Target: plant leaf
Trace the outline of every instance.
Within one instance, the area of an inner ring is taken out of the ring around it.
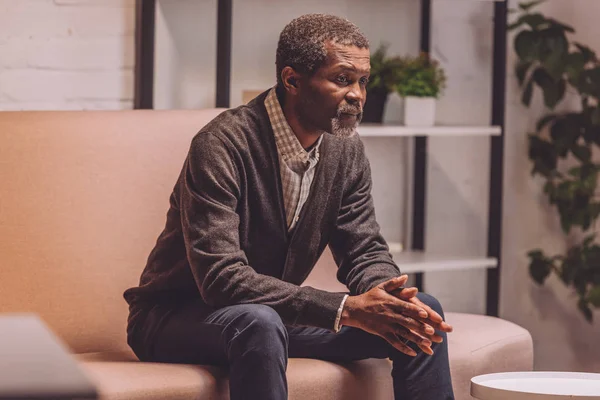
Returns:
[[[538,132],[544,128],[547,124],[557,119],[557,115],[555,114],[550,114],[545,116],[538,121],[536,125],[536,129]]]
[[[573,247],[568,250],[567,256],[563,261],[560,272],[560,277],[563,282],[568,285],[572,283],[575,279],[578,271],[581,265],[581,256],[579,247]]]
[[[545,75],[542,81],[544,86],[539,85],[543,87],[544,101],[545,105],[550,109],[554,109],[558,103],[562,100],[565,94],[566,90],[566,83],[564,79],[560,79],[558,82],[554,81],[550,75],[544,70],[543,74],[539,68],[541,74]]]
[[[526,11],[527,11],[533,7],[546,1],[544,0],[535,0],[533,1],[525,2],[518,4],[518,6],[521,10]]]
[[[560,207],[559,209],[560,217],[560,222],[562,231],[566,234],[570,233],[571,226],[575,225],[575,223],[572,218],[572,216],[566,213],[560,211]]]
[[[593,315],[588,303],[588,302],[583,299],[580,299],[578,303],[578,307],[580,311],[581,311],[585,318],[588,322],[592,322],[593,318]]]
[[[589,147],[580,145],[576,145],[571,148],[571,150],[575,157],[576,157],[581,161],[585,163],[589,162],[591,158],[591,150]]]
[[[515,38],[514,43],[514,47],[517,54],[521,60],[525,62],[532,61],[536,60],[539,54],[539,50],[540,36],[535,32],[527,30],[522,30]]]
[[[570,26],[560,22],[552,18],[548,18],[547,20],[551,23],[551,25],[555,27],[568,32],[573,33],[575,32],[574,28]]]
[[[587,300],[593,305],[600,308],[600,286],[596,284],[588,293]]]
[[[538,32],[537,37],[539,41],[538,51],[539,53],[539,59],[544,62],[549,58],[554,58],[559,62],[564,63],[563,59],[565,59],[568,55],[569,44],[564,31],[559,28],[552,26]]]
[[[534,163],[534,168],[531,174],[539,173],[547,177],[556,169],[558,155],[554,146],[546,140],[543,140],[536,135],[529,135],[529,147],[528,156]]]
[[[584,57],[585,63],[596,60],[597,59],[596,54],[591,48],[582,44],[575,42],[574,43],[574,44],[578,49]]]
[[[579,80],[581,73],[584,68],[586,62],[583,54],[579,52],[572,52],[566,56],[565,67],[565,71],[571,82],[572,82],[576,85]]]
[[[538,85],[544,90],[548,87],[552,86],[555,83],[554,80],[548,72],[542,67],[537,67],[539,68],[536,68],[532,75],[533,78],[536,84]]]
[[[524,14],[519,20],[528,25],[534,30],[536,30],[541,26],[547,24],[549,22],[542,14],[538,13],[534,13],[532,14]]]
[[[530,106],[533,92],[533,79],[530,79],[527,83],[524,90],[522,94],[521,100],[524,105],[528,107]]]
[[[581,131],[578,119],[573,117],[570,113],[564,116],[557,117],[555,121],[550,128],[550,136],[552,139],[552,144],[557,153],[561,157],[566,157],[568,153],[577,142],[580,136]]]
[[[530,68],[532,64],[532,62],[520,62],[516,65],[515,70],[515,72],[520,86],[523,86],[527,73]]]
[[[549,275],[552,269],[552,262],[544,256],[542,252],[538,250],[538,251],[531,252],[528,254],[531,260],[529,267],[531,277],[541,286]]]

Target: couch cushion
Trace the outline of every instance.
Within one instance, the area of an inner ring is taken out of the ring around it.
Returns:
[[[126,288],[136,285],[151,249],[164,226],[170,195],[189,149],[191,138],[209,121],[220,113],[222,109],[202,110],[171,110],[24,112],[0,112],[0,255],[0,292],[2,296],[0,312],[34,312],[76,352],[122,350],[126,348],[125,329],[128,309],[122,295]]]
[[[103,399],[227,399],[226,372],[213,367],[148,363],[138,363],[132,352],[122,353],[106,353],[82,354],[77,356],[92,379],[97,383]],[[451,368],[456,399],[461,400],[469,399],[470,378],[478,374],[532,369],[532,344],[530,335],[526,330],[510,322],[496,318],[469,314],[447,313],[446,318],[456,329],[449,337]],[[390,374],[392,364],[386,360],[369,360],[341,365],[318,360],[289,359],[288,374],[290,399],[374,399],[392,399],[392,390]]]
[[[459,313],[446,313],[446,319],[454,328],[454,332],[449,335],[449,352],[453,382],[456,399],[471,399],[470,392],[470,379],[477,375],[495,372],[530,371],[533,367],[533,345],[531,336],[527,330],[511,322],[493,317]]]
[[[172,364],[146,363],[121,361],[117,362],[95,361],[80,356],[84,369],[93,381],[97,382],[102,399],[118,400],[133,399],[228,399],[228,380],[224,371],[213,367]],[[325,400],[342,399],[352,400],[377,399],[390,399],[392,392],[391,380],[389,378],[391,364],[385,360],[367,360],[341,365],[320,360],[298,359],[289,359],[288,373],[289,399],[321,399]]]

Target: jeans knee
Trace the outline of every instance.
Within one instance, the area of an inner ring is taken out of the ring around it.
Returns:
[[[444,318],[444,314],[443,309],[440,302],[434,297],[428,294],[422,293],[418,293],[417,298],[426,305],[428,306],[435,311],[443,318]]]
[[[281,339],[287,343],[288,339],[288,334],[284,324],[278,313],[272,308],[268,306],[255,304],[248,304],[235,306],[239,308],[238,323],[236,323],[236,336],[244,331],[248,332],[259,340],[267,341],[277,339]]]
[[[289,341],[287,329],[277,312],[268,306],[247,304],[234,306],[236,315],[227,326],[224,331],[226,350],[230,362],[241,359],[252,360],[260,360],[265,363],[273,362],[287,358],[287,350]]]

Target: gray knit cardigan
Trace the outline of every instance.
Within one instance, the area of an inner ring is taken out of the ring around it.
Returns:
[[[149,257],[138,286],[129,289],[123,294],[130,306],[130,325],[140,309],[157,303],[200,298],[208,305],[215,308],[238,304],[262,304],[274,308],[286,324],[315,326],[332,329],[344,293],[333,293],[310,287],[300,287],[313,268],[325,247],[329,245],[338,267],[337,279],[348,287],[350,294],[361,294],[378,284],[401,273],[392,260],[375,218],[371,189],[370,167],[360,137],[340,138],[325,133],[320,150],[321,154],[308,199],[303,208],[297,225],[291,233],[287,231],[277,152],[272,129],[264,104],[265,92],[250,103],[224,112],[204,127],[193,139],[182,169],[171,196],[165,227]]]

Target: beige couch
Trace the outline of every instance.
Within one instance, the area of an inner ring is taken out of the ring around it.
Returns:
[[[99,389],[103,399],[223,399],[228,398],[226,372],[211,367],[139,363],[126,344],[125,333],[127,310],[122,294],[126,288],[136,284],[147,257],[164,223],[170,194],[193,135],[221,110],[211,109],[196,111],[31,112],[0,112],[0,308],[0,312],[36,312],[70,348]],[[520,327],[497,318],[448,312],[447,319],[456,329],[449,339],[452,373],[457,399],[469,399],[469,378],[482,373],[532,369],[532,344],[530,334]],[[291,359],[288,368],[290,399],[391,399],[390,363],[386,360],[370,360],[342,365],[317,360]],[[331,255],[326,253],[306,284],[328,289],[341,289],[334,277]]]

